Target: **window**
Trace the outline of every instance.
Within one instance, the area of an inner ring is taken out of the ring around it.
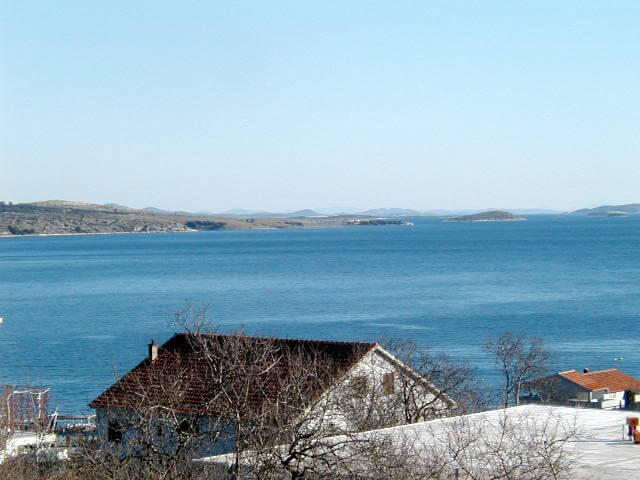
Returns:
[[[190,419],[186,418],[181,420],[176,430],[178,434],[199,434],[199,422],[195,419]]]
[[[353,383],[353,388],[356,394],[361,396],[365,394],[367,387],[367,380],[365,376],[358,376],[354,378]]]
[[[389,395],[394,393],[395,391],[395,377],[393,372],[389,372],[384,374],[383,379],[383,391],[385,395]]]
[[[107,436],[109,442],[121,442],[122,438],[123,429],[119,422],[113,420],[109,420],[108,425],[108,429]]]

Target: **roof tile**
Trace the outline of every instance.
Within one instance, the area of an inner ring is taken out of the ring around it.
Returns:
[[[319,356],[330,361],[332,367],[329,381],[336,381],[369,351],[378,344],[372,343],[328,341],[223,335],[182,333],[175,335],[159,348],[158,355],[154,361],[144,360],[89,404],[91,408],[136,408],[143,401],[161,404],[171,402],[175,411],[198,415],[219,413],[221,406],[215,404],[222,380],[229,372],[212,372],[216,367],[194,348],[199,335],[206,341],[213,342],[222,349],[247,349],[242,355],[253,355],[257,346],[268,344],[282,352],[298,352],[302,361],[312,362]],[[248,390],[246,402],[250,410],[257,411],[266,400],[277,399],[283,379],[292,374],[285,361],[280,361],[262,376]],[[167,394],[168,380],[176,382],[172,394]]]

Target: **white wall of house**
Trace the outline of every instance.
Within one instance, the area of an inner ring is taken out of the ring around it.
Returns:
[[[600,400],[619,400],[624,401],[625,392],[623,391],[610,393],[604,390],[598,390],[592,392],[592,399],[597,401]]]
[[[600,390],[592,392],[592,397],[593,401],[599,402],[601,408],[606,409],[611,409],[623,407],[625,406],[625,392],[623,391],[610,393],[605,391]]]
[[[405,368],[384,350],[377,348],[367,354],[346,374],[337,387],[321,400],[315,408],[324,414],[318,417],[318,421],[324,421],[328,428],[351,430],[357,427],[358,416],[371,406],[370,402],[373,398],[377,403],[379,411],[385,412],[399,420],[397,424],[407,423],[404,419],[404,405],[401,399],[404,383],[402,378],[411,379],[410,373]],[[434,401],[434,406],[443,413],[450,411],[450,406],[443,400],[435,400],[434,393],[429,393],[425,387],[422,391],[424,403]],[[365,388],[359,397],[358,387],[360,382],[364,382]],[[361,411],[356,411],[355,407],[361,406]]]

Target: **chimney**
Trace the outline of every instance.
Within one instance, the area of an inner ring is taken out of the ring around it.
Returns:
[[[590,372],[590,369],[588,368],[584,368],[583,370],[583,374],[586,374]]]
[[[157,358],[158,354],[158,344],[155,343],[153,339],[152,339],[150,344],[148,344],[148,357],[150,361],[153,361]]]

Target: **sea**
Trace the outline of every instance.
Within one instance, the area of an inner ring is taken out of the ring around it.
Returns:
[[[599,217],[531,215],[526,221],[465,223],[429,218],[410,219],[415,225],[158,234],[91,235],[0,238],[0,384],[32,384],[51,388],[50,406],[64,413],[86,413],[91,400],[146,356],[149,341],[164,342],[180,329],[174,315],[188,308],[207,309],[208,320],[220,331],[284,337],[371,341],[411,339],[421,347],[474,366],[479,387],[492,389],[500,382],[492,360],[481,348],[486,339],[508,330],[542,338],[552,355],[552,370],[618,368],[640,377],[640,217]]]

